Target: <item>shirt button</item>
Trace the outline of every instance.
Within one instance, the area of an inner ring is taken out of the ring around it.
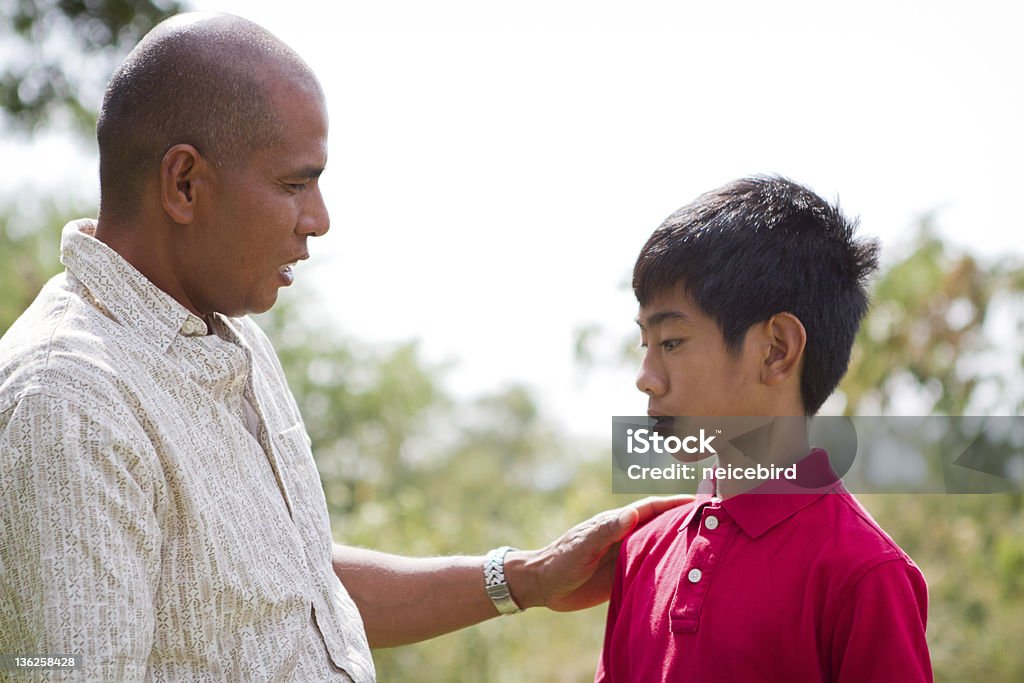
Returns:
[[[206,325],[190,318],[183,323],[181,329],[181,333],[185,336],[197,336],[206,334]]]
[[[697,568],[692,568],[689,572],[687,576],[688,580],[692,583],[697,583],[701,580],[702,574],[701,570]]]
[[[713,516],[708,516],[705,520],[705,525],[707,529],[712,530],[716,529],[719,525],[719,521],[717,517]]]

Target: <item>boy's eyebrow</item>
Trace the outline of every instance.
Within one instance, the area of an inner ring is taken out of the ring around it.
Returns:
[[[655,327],[669,320],[689,321],[690,317],[686,313],[676,310],[657,311],[646,318],[646,326],[641,317],[638,316],[635,321],[642,330],[648,327]]]

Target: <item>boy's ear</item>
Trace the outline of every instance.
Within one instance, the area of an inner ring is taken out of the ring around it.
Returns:
[[[769,387],[782,383],[798,372],[806,343],[806,331],[800,320],[793,314],[784,312],[774,315],[764,323],[764,331],[768,340],[768,345],[761,368],[761,381]]]
[[[206,175],[209,171],[207,162],[193,146],[188,144],[179,144],[170,148],[162,159],[160,167],[160,197],[163,208],[173,221],[179,224],[189,224],[194,220],[196,207],[197,189],[205,184]]]

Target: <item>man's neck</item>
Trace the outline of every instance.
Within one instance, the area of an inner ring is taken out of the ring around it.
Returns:
[[[172,297],[192,313],[210,323],[209,318],[192,303],[173,268],[169,240],[155,219],[140,218],[128,221],[107,219],[101,211],[95,234],[95,238],[105,243],[157,287]],[[140,226],[145,226],[146,234],[142,235]]]

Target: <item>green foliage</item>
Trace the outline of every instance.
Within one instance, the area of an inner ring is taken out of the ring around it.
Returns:
[[[76,215],[73,210],[51,203],[43,203],[41,210],[31,217],[26,216],[10,206],[0,207],[0,293],[0,334],[6,331],[14,321],[28,306],[46,281],[60,270],[59,255],[59,243],[60,231],[67,220]],[[34,224],[26,226],[23,222],[31,220]]]
[[[1000,349],[1000,342],[991,335],[998,322],[1019,332],[1024,328],[1024,265],[1011,258],[987,263],[942,241],[935,233],[931,218],[922,219],[912,252],[881,275],[874,289],[872,309],[858,336],[847,375],[838,392],[845,398],[845,414],[889,414],[902,409],[893,403],[895,397],[909,390],[916,394],[920,414],[1018,414],[1024,406],[1024,396],[1019,373],[1008,372],[1022,367],[1018,359],[1007,358],[1008,349]]]
[[[182,10],[181,2],[155,0],[0,0],[3,16],[10,17],[9,26],[0,38],[14,44],[18,58],[8,63],[0,74],[0,107],[17,130],[30,131],[53,124],[58,118],[84,132],[93,129],[102,82],[125,53],[158,22]]]

